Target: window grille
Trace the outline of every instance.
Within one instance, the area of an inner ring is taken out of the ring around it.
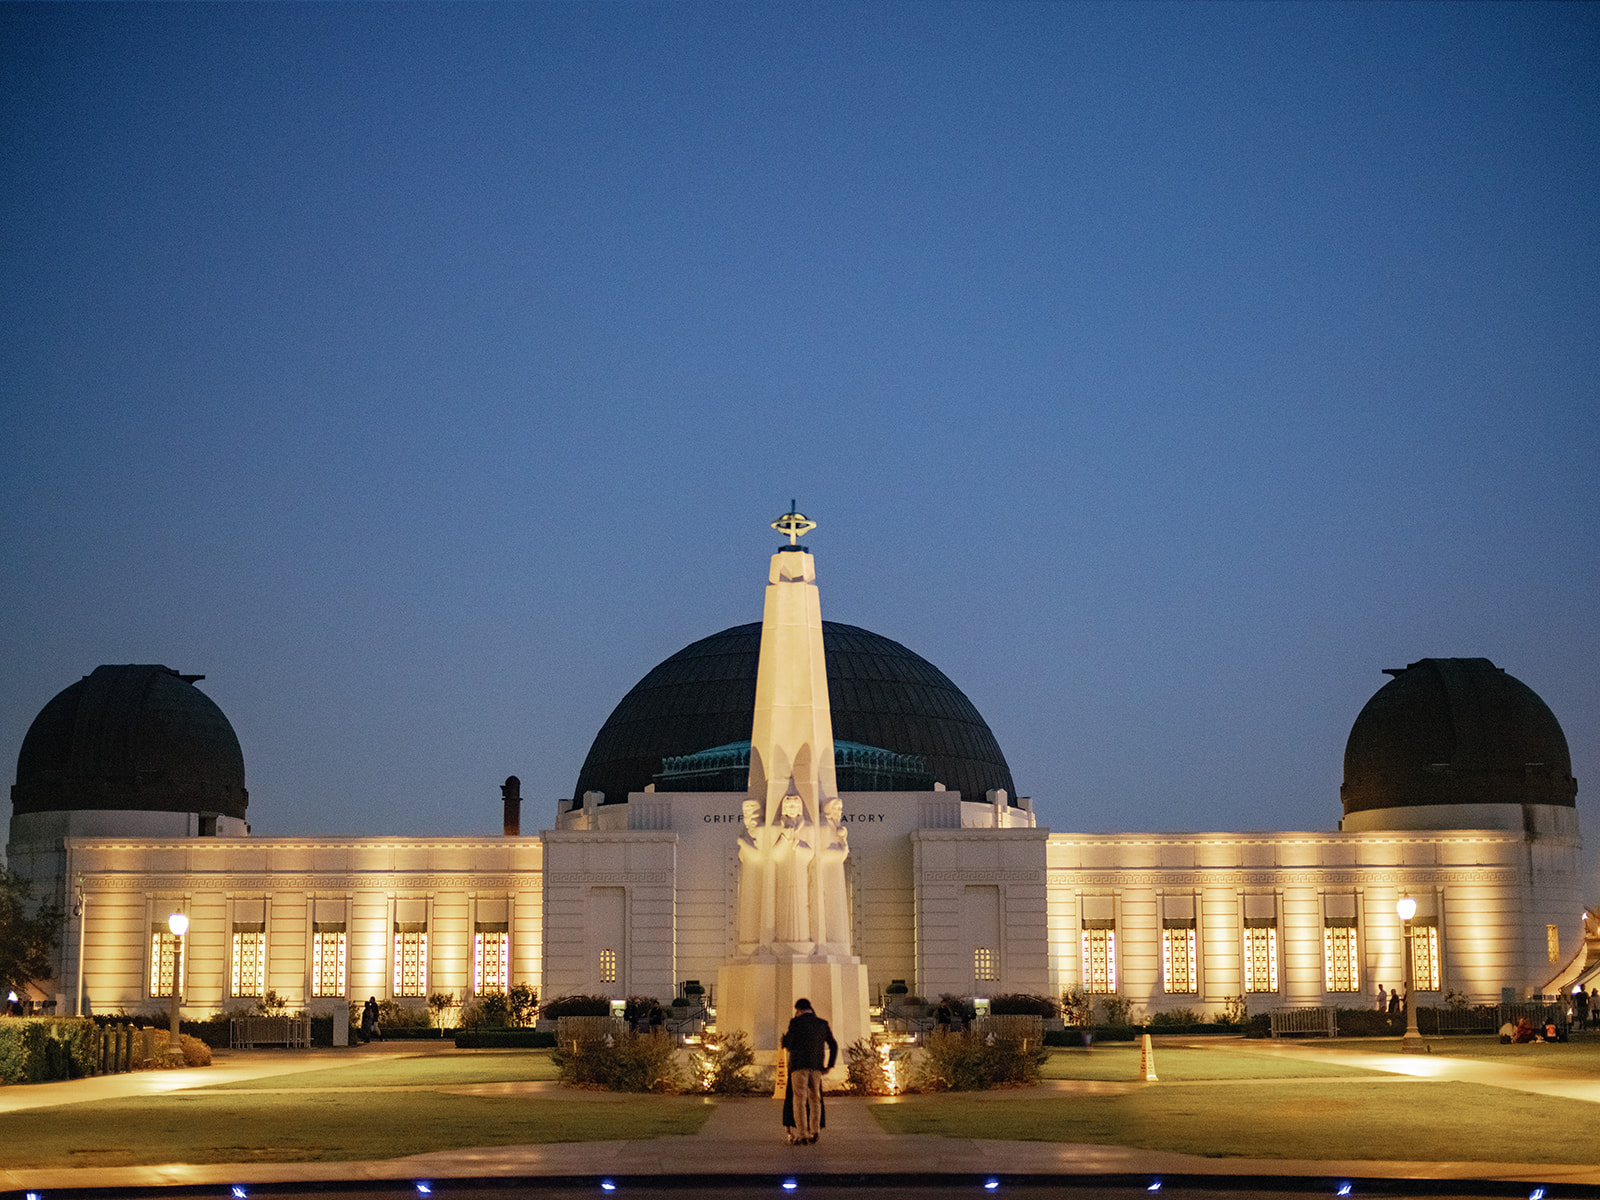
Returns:
[[[615,951],[611,949],[602,949],[600,953],[600,978],[602,983],[615,983],[617,979],[617,956]]]
[[[1412,984],[1415,991],[1440,991],[1440,966],[1438,928],[1433,925],[1420,925],[1413,923],[1411,927]]]
[[[422,996],[426,994],[428,956],[428,936],[425,929],[401,928],[394,933],[393,990],[395,996]]]
[[[1163,978],[1164,988],[1167,993],[1190,994],[1198,992],[1197,945],[1197,931],[1191,927],[1170,927],[1163,929],[1162,953],[1163,957]]]
[[[1115,930],[1111,928],[1084,928],[1081,937],[1082,968],[1085,989],[1092,994],[1111,994],[1117,991],[1116,964],[1116,941]]]
[[[185,939],[180,939],[173,935],[168,927],[164,924],[152,924],[151,939],[151,997],[169,997],[173,994],[174,958],[176,954],[178,973],[181,982],[186,954]]]
[[[1275,992],[1279,989],[1278,968],[1278,932],[1275,924],[1268,926],[1246,926],[1243,936],[1244,979],[1246,992]]]
[[[1359,972],[1359,959],[1357,951],[1357,931],[1353,924],[1337,924],[1328,922],[1324,930],[1325,988],[1330,992],[1356,992],[1360,989]]]
[[[312,995],[319,997],[336,997],[346,995],[347,954],[347,936],[343,927],[328,929],[315,929],[313,937]]]
[[[264,929],[235,925],[232,936],[231,959],[231,994],[236,997],[259,997],[265,993],[266,965],[266,936]]]
[[[475,934],[474,955],[474,992],[479,994],[495,991],[507,991],[509,987],[509,933],[505,931],[490,931],[480,930]]]
[[[988,982],[997,981],[999,977],[995,953],[991,948],[981,947],[974,950],[974,979],[978,982]]]

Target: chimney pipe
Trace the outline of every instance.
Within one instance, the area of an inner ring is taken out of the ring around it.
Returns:
[[[503,826],[504,836],[511,837],[520,836],[520,811],[521,803],[519,778],[514,775],[507,778],[501,788],[504,805],[504,817]]]

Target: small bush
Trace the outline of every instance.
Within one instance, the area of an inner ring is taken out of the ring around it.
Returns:
[[[1046,1019],[1057,1016],[1061,1011],[1060,1006],[1055,1000],[1043,995],[1021,993],[995,995],[990,1002],[990,1012],[994,1015],[1036,1015]]]
[[[512,1008],[509,997],[505,992],[496,990],[484,993],[478,997],[475,1004],[476,1012],[476,1025],[485,1028],[501,1029],[510,1027],[512,1018]]]
[[[380,1028],[386,1033],[391,1030],[418,1029],[431,1028],[431,1019],[427,1008],[408,1008],[391,997],[378,1002]],[[359,1028],[359,1008],[356,1023]]]
[[[1031,1084],[1039,1081],[1041,1065],[1047,1054],[1042,1047],[1026,1048],[1022,1041],[967,1031],[956,1033],[936,1031],[925,1040],[912,1077],[913,1087],[925,1091],[960,1091],[983,1090],[1005,1085]]]
[[[610,1016],[611,1002],[609,997],[583,994],[573,994],[557,997],[548,1001],[539,1008],[540,1016],[545,1019],[553,1019],[572,1016]]]
[[[287,1008],[287,998],[281,995],[274,990],[268,990],[255,1000],[255,1009],[259,1015],[270,1017],[276,1017],[285,1015]]]
[[[889,1095],[892,1090],[877,1046],[867,1039],[858,1039],[846,1048],[847,1065],[846,1080],[848,1088],[857,1095]]]
[[[538,1010],[538,990],[525,983],[513,983],[507,993],[507,997],[510,1009],[510,1020],[513,1027],[522,1028],[532,1026],[537,1018]]]
[[[1147,1023],[1151,1029],[1176,1028],[1183,1028],[1203,1023],[1202,1018],[1192,1009],[1185,1008],[1152,1014]]]
[[[758,1086],[750,1074],[755,1061],[754,1053],[743,1031],[735,1030],[704,1043],[701,1049],[693,1054],[700,1089],[715,1094],[746,1094],[756,1091]]]
[[[1077,1027],[1085,1027],[1093,1024],[1093,996],[1080,986],[1064,989],[1061,999],[1060,1009],[1065,1025]]]
[[[1222,1008],[1216,1018],[1218,1023],[1233,1025],[1244,1025],[1249,1019],[1248,1002],[1245,995],[1240,994],[1225,998]]]
[[[586,1086],[624,1092],[677,1092],[682,1090],[681,1070],[677,1061],[675,1039],[660,1033],[638,1034],[627,1030],[620,1036],[591,1037],[559,1045],[553,1056],[562,1083],[575,1086]]]
[[[1105,1015],[1105,1024],[1112,1027],[1123,1027],[1131,1025],[1131,1017],[1132,1003],[1128,998],[1116,993],[1099,995],[1096,999]]]

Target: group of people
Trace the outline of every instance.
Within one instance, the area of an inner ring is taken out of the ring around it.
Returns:
[[[815,1144],[825,1123],[822,1088],[822,1077],[835,1066],[838,1046],[827,1021],[817,1016],[809,999],[801,997],[795,1001],[795,1014],[780,1042],[788,1057],[788,1077],[782,1118],[790,1145]]]
[[[1377,1011],[1392,1014],[1397,1014],[1403,1011],[1403,998],[1398,988],[1391,989],[1386,992],[1385,987],[1380,984],[1377,991]]]

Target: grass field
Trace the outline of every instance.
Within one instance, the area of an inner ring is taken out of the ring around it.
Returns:
[[[961,1103],[958,1096],[915,1096],[874,1104],[871,1112],[887,1132],[985,1139],[1034,1140],[1129,1146],[1211,1157],[1303,1159],[1509,1161],[1586,1164],[1595,1160],[1595,1105],[1454,1082],[1274,1080],[1233,1083],[1161,1083],[1138,1086],[1126,1094],[1044,1097],[1031,1093],[987,1103]]]
[[[710,1115],[713,1106],[694,1097],[653,1097],[642,1105],[636,1097],[541,1097],[456,1094],[449,1089],[481,1084],[550,1080],[556,1074],[547,1052],[511,1051],[387,1059],[170,1094],[8,1112],[0,1145],[0,1168],[146,1165],[173,1162],[197,1163],[373,1160],[467,1147],[652,1138],[695,1133]]]
[[[1251,1048],[1251,1043],[1240,1040],[1217,1040],[1215,1045],[1170,1047],[1158,1046],[1155,1056],[1158,1076],[1165,1083],[1221,1080],[1338,1077],[1370,1077],[1374,1073],[1356,1064],[1332,1059],[1325,1062],[1283,1058]],[[1043,1078],[1056,1080],[1129,1081],[1142,1080],[1140,1048],[1137,1044],[1121,1043],[1090,1048],[1061,1048],[1054,1050],[1043,1068]]]

